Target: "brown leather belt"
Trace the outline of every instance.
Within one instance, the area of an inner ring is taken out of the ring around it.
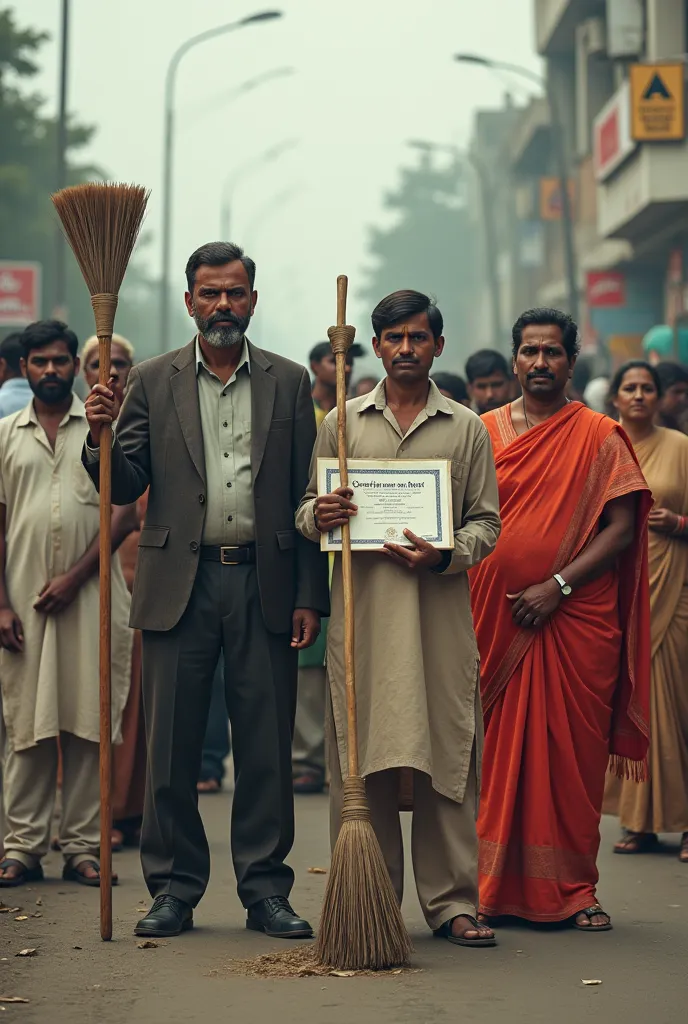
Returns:
[[[254,545],[239,546],[209,546],[208,545],[200,547],[200,559],[217,562],[223,565],[236,565],[251,564],[255,563],[256,558]]]

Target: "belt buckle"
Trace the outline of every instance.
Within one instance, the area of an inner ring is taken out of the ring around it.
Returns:
[[[239,546],[220,546],[220,561],[222,565],[237,565],[241,563],[236,560],[231,560],[227,557],[227,553],[230,552],[240,550]]]

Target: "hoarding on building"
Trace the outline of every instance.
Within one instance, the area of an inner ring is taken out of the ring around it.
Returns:
[[[685,97],[684,64],[635,64],[630,66],[631,110],[631,132],[633,140],[645,142],[668,141],[679,141],[685,137]]]
[[[586,276],[586,300],[589,308],[617,308],[626,305],[625,284],[625,279],[622,273],[614,271],[589,271]]]
[[[562,211],[560,181],[559,177],[542,177],[540,181],[540,219],[544,221],[555,221],[561,219]],[[574,216],[575,187],[573,181],[569,180],[568,185],[569,198],[572,214]]]
[[[625,81],[596,117],[593,124],[595,177],[598,182],[603,182],[633,153],[637,146],[631,135],[630,112],[630,82]]]
[[[40,318],[40,284],[41,268],[39,263],[0,260],[0,328],[9,327],[22,327]]]

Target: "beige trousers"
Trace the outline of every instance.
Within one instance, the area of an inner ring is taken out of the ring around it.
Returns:
[[[299,668],[297,705],[292,753],[292,764],[295,769],[315,768],[325,772],[325,718],[327,683],[325,666],[308,666]]]
[[[35,867],[49,850],[51,827],[57,788],[58,754],[56,738],[40,741],[36,746],[18,752],[7,742],[4,769],[5,835],[5,856],[19,861],[30,868]],[[61,815],[58,838],[65,860],[76,866],[84,860],[98,860],[100,795],[99,790],[99,761],[98,744],[64,732],[59,735],[63,766]]]
[[[433,932],[457,916],[465,914],[475,916],[478,899],[478,849],[476,827],[477,801],[475,755],[474,751],[464,801],[460,804],[439,794],[433,789],[430,776],[414,770],[414,802],[411,849],[415,881],[420,904],[427,923]],[[399,770],[392,769],[371,774],[365,780],[372,821],[399,903],[403,898],[404,855],[398,799],[399,795]],[[330,750],[330,820],[331,840],[333,847],[339,832],[342,804],[342,782],[336,743],[332,743]]]

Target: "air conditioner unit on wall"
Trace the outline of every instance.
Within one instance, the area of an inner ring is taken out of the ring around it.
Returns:
[[[644,49],[644,5],[643,0],[607,0],[606,9],[607,33],[607,52],[610,59],[634,57],[640,55]]]

